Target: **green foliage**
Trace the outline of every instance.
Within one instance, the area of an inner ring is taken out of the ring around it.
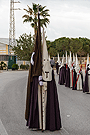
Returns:
[[[31,34],[27,35],[26,33],[21,35],[20,35],[19,39],[17,41],[17,46],[14,46],[13,49],[12,49],[19,60],[23,60],[30,61],[31,55],[33,51],[34,46],[34,42],[32,36],[31,38]]]
[[[89,54],[90,52],[90,39],[84,38],[78,37],[80,38],[70,38],[63,37],[59,38],[52,42],[48,41],[47,40],[47,45],[48,51],[51,57],[53,56],[57,56],[57,54],[58,52],[61,58],[64,53],[65,55],[66,50],[69,55],[70,50],[72,53],[77,53],[79,57],[80,56],[86,56],[88,52]]]
[[[1,60],[0,66],[0,70],[6,70],[7,66],[6,63],[5,63],[2,61]]]
[[[29,65],[28,64],[26,65],[21,64],[20,67],[20,69],[24,69],[25,71],[25,69],[28,70],[29,69]]]
[[[13,64],[12,66],[12,70],[18,70],[19,67],[18,64]]]
[[[30,22],[32,27],[34,28],[34,32],[36,36],[37,27],[38,17],[38,11],[37,6],[40,4],[37,4],[33,3],[33,7],[31,9],[27,4],[28,8],[28,11],[27,9],[23,9],[27,12],[27,15],[25,15],[21,18],[24,18],[24,21],[22,22]],[[48,18],[46,18],[50,16],[48,13],[49,10],[44,8],[46,8],[46,6],[42,7],[44,6],[40,6],[39,8],[40,16],[40,24],[42,28],[44,24],[45,27],[47,27],[47,24],[50,22]]]

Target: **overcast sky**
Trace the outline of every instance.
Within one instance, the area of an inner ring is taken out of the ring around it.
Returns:
[[[20,8],[23,10],[15,10],[15,37],[17,38],[24,33],[30,34],[30,31],[33,36],[33,29],[30,25],[30,23],[24,23],[23,25],[23,20],[22,16],[27,13],[22,9],[26,8],[27,10],[27,6],[28,4],[31,8],[32,7],[32,3],[41,4],[39,5],[46,6],[46,8],[50,10],[49,13],[50,15],[49,20],[50,18],[50,22],[46,29],[46,31],[47,39],[53,41],[58,38],[63,37],[71,37],[75,38],[82,37],[90,38],[90,0],[20,0],[21,3],[15,3],[15,8]],[[0,38],[7,38],[9,37],[9,33],[10,11],[10,0],[0,0]],[[14,0],[17,1],[19,0]]]

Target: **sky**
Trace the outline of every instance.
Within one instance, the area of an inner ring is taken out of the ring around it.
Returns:
[[[32,36],[34,33],[34,31],[30,24],[31,23],[23,23],[24,18],[23,20],[22,16],[26,14],[28,14],[22,9],[28,9],[27,6],[28,4],[31,8],[32,7],[32,3],[39,4],[47,7],[45,8],[50,10],[49,12],[50,16],[49,18],[50,22],[45,29],[47,38],[47,40],[53,41],[56,39],[63,37],[76,38],[81,37],[85,37],[90,39],[90,0],[20,0],[21,3],[15,3],[15,8],[21,8],[21,10],[15,10],[15,37],[18,39],[20,35],[24,34],[25,33],[29,34],[31,32]],[[9,36],[10,18],[10,0],[0,0],[0,38],[8,38]],[[19,0],[15,0],[13,1],[17,1]]]

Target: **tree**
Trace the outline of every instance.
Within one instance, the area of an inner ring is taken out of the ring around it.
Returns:
[[[28,11],[27,9],[23,9],[29,14],[27,16],[26,14],[21,18],[25,18],[23,22],[30,22],[32,27],[34,28],[34,33],[36,37],[37,27],[38,17],[37,19],[38,15],[38,11],[37,6],[40,4],[36,5],[38,4],[33,4],[33,8],[30,8],[27,4],[28,8]],[[45,27],[47,27],[47,23],[49,23],[50,22],[48,18],[46,17],[50,16],[48,13],[49,10],[44,8],[46,8],[46,6],[42,7],[41,5],[39,9],[41,18],[40,20],[41,28],[44,24]]]
[[[19,60],[23,60],[30,61],[31,55],[33,51],[34,46],[33,37],[32,39],[31,34],[28,35],[25,33],[26,34],[22,34],[19,38],[20,39],[16,40],[17,42],[17,46],[14,46],[13,49],[12,49]]]
[[[55,40],[56,41],[50,42],[48,39],[47,43],[47,46],[49,54],[51,54],[53,56],[57,56],[57,53],[59,53],[60,57],[62,57],[63,53],[64,55],[67,50],[68,55],[70,51],[75,54],[76,52],[80,57],[83,56],[87,56],[88,52],[90,55],[90,39],[84,38],[78,37],[80,38],[70,38],[62,37]]]

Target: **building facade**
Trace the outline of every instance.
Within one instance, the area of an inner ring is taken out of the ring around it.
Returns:
[[[14,53],[10,47],[9,49],[9,38],[0,38],[0,63],[2,61],[6,63],[8,67],[8,68],[12,68],[12,64],[14,64],[14,63],[18,64],[19,68],[21,64],[25,65],[31,63],[28,61],[23,61],[17,60],[16,55],[15,57]]]

